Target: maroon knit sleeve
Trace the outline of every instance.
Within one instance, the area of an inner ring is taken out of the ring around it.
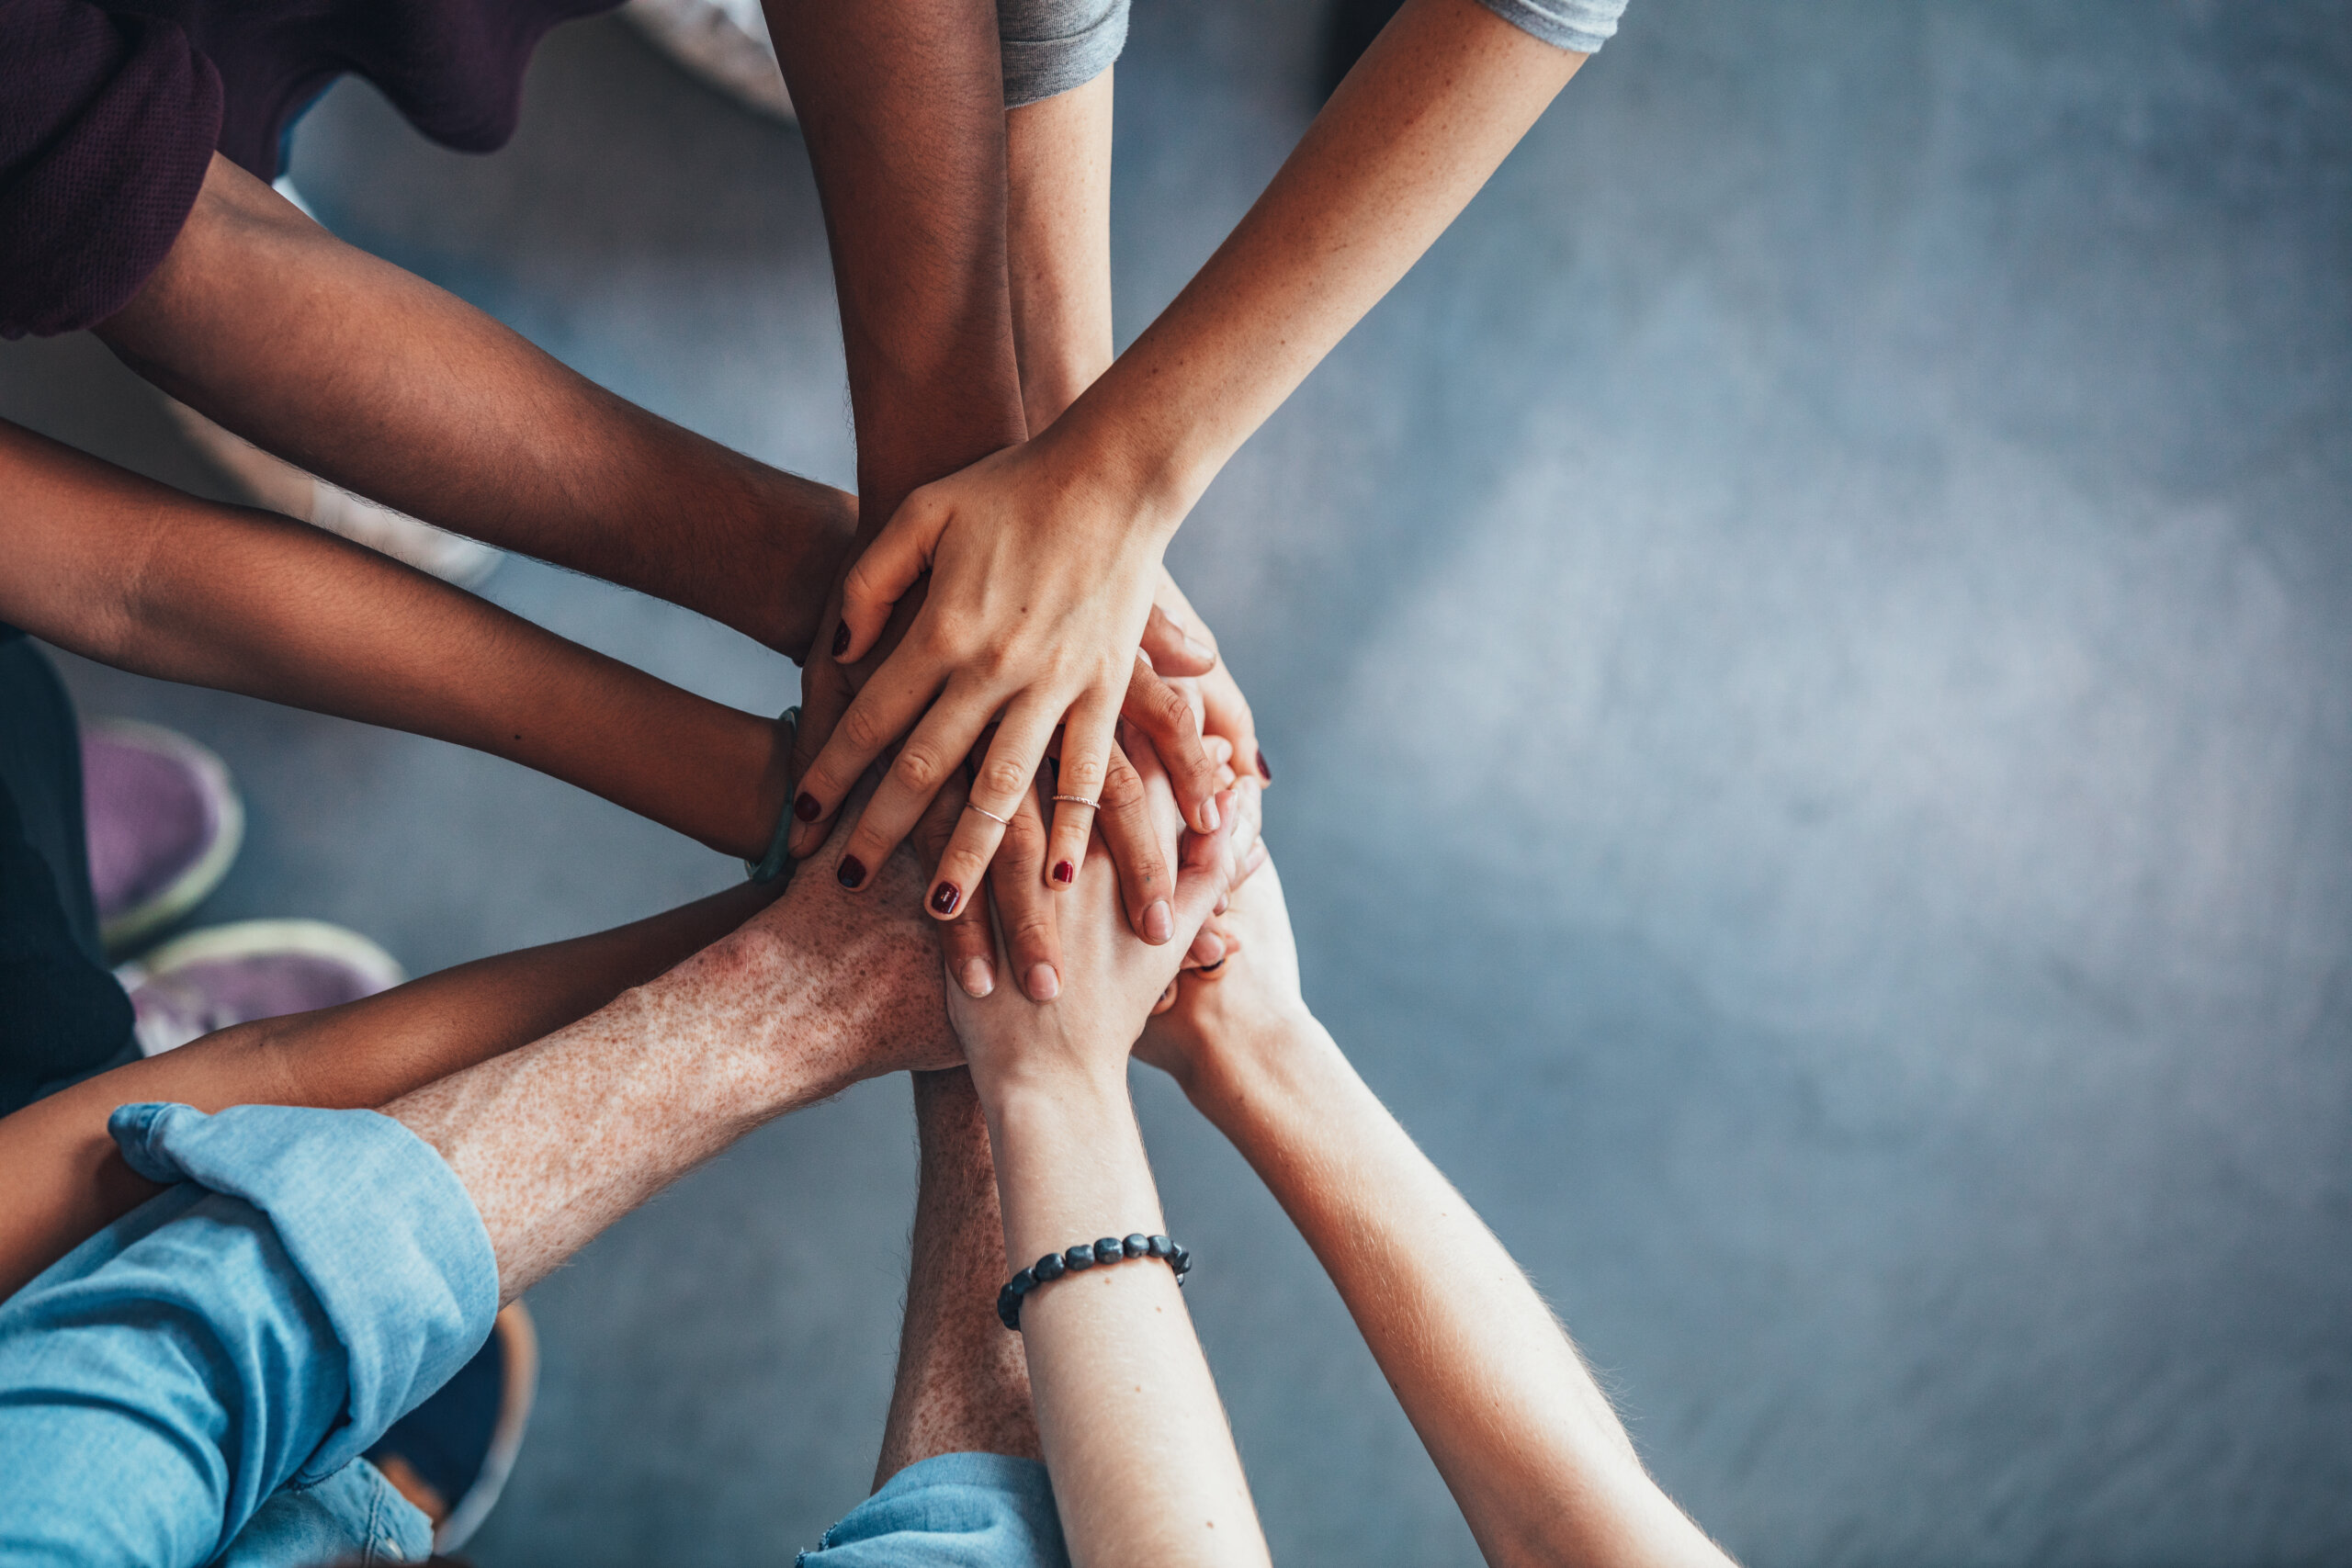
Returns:
[[[197,198],[218,138],[222,110],[221,84],[214,66],[168,21],[107,13],[84,0],[0,0],[0,336],[51,335],[92,326],[126,305],[168,253]]]

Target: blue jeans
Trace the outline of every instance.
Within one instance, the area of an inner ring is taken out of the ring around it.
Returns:
[[[206,1116],[185,1106],[130,1105],[116,1111],[109,1128],[134,1170],[175,1186],[74,1250],[0,1306],[0,1562],[87,1565],[234,1563],[243,1568],[358,1557],[423,1559],[430,1551],[430,1527],[358,1455],[464,1364],[487,1337],[499,1303],[495,1258],[470,1199],[440,1156],[397,1122],[376,1113],[253,1106]]]

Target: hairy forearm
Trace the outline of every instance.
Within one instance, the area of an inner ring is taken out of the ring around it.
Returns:
[[[1033,434],[1050,425],[1112,363],[1114,347],[1110,262],[1110,203],[1113,117],[1113,71],[1107,70],[1081,87],[1007,112],[1008,267],[1022,395],[1027,426]]]
[[[409,1094],[384,1108],[443,1154],[473,1199],[492,1238],[504,1293],[510,1300],[636,1205],[756,1125],[868,1077],[902,1068],[952,1066],[957,1055],[944,1013],[938,946],[915,906],[922,874],[903,852],[877,874],[876,899],[852,899],[823,861],[804,869],[784,898],[738,931],[568,1028]]]
[[[374,1107],[577,1021],[735,929],[770,899],[769,890],[747,885],[612,931],[466,964],[342,1007],[241,1025],[82,1082],[0,1120],[0,1169],[6,1172],[10,1201],[0,1208],[0,1298],[12,1292],[80,1242],[161,1190],[125,1166],[105,1127],[116,1106],[144,1101],[182,1102],[210,1112],[236,1104],[267,1103],[337,1108]]]
[[[1159,1261],[1139,1259],[1065,1277],[1029,1293],[1021,1320],[1039,1429],[1073,1563],[1230,1564],[1266,1561],[1262,1535],[1211,1376],[1170,1270]],[[1004,1217],[1007,1256],[1023,1263],[1100,1236],[1166,1231],[1122,1073],[1091,1079],[1073,1076],[1009,1092],[983,1091]]]
[[[797,658],[803,654],[855,525],[854,504],[839,491],[767,468],[639,409],[586,380],[469,305],[331,236],[253,177],[216,155],[201,195],[170,254],[130,304],[97,330],[99,337],[150,380],[260,446],[352,491],[454,530],[688,605]]]
[[[732,854],[763,855],[785,800],[786,737],[772,720],[719,705],[555,636],[496,606],[362,547],[272,514],[200,502],[0,423],[0,553],[11,565],[0,582],[0,617],[78,654],[141,673],[232,691],[467,745],[550,773]]]
[[[1147,506],[1147,523],[1170,532],[1226,460],[1445,230],[1572,75],[1585,57],[1540,42],[1472,0],[1409,0],[1337,91],[1258,201],[1192,282],[1067,415],[1058,428]]]
[[[1199,1077],[1188,1087],[1195,1101],[1258,1171],[1326,1268],[1463,1511],[1488,1562],[1498,1564],[1723,1563],[1723,1556],[1646,1476],[1621,1424],[1558,1324],[1508,1252],[1372,1093],[1317,1021],[1303,1016],[1265,1021],[1263,1038],[1222,1076]]]

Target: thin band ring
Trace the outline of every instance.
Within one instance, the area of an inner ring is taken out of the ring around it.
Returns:
[[[1072,795],[1056,794],[1051,797],[1054,802],[1076,804],[1092,808],[1099,808],[1099,798],[1087,797]]]
[[[966,808],[998,823],[1009,829],[1012,824],[1011,818],[989,811],[967,799]]]

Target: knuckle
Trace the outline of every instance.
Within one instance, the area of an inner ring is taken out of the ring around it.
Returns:
[[[944,780],[948,769],[944,760],[927,745],[910,742],[901,750],[892,768],[893,774],[902,785],[919,795],[925,795],[935,790]]]
[[[985,764],[980,775],[980,786],[991,800],[1017,800],[1030,782],[1031,773],[1021,761],[1011,759],[992,759]]]
[[[1060,779],[1064,787],[1059,793],[1084,795],[1094,795],[1104,784],[1107,769],[1103,759],[1091,754],[1081,754],[1074,758],[1065,757],[1061,767]]]
[[[882,749],[892,739],[888,723],[875,708],[867,705],[853,705],[842,719],[837,732],[862,753],[869,756]]]

